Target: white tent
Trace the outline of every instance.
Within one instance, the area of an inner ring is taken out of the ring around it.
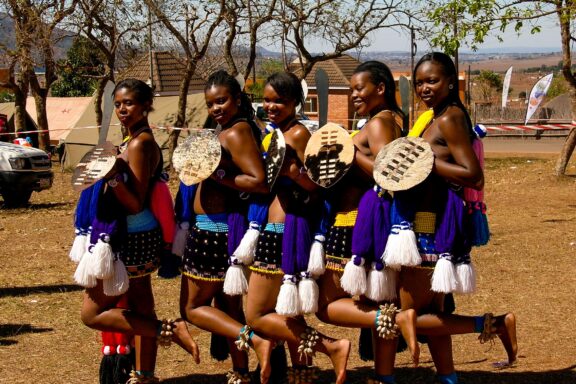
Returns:
[[[94,100],[91,100],[69,134],[62,140],[65,144],[65,154],[63,164],[64,168],[73,168],[80,160],[98,141],[98,128],[96,124],[96,114],[94,108]],[[168,129],[172,128],[176,119],[178,103],[178,96],[156,96],[153,105],[154,110],[148,116],[149,123],[154,128],[154,136],[159,145],[164,149],[168,139]],[[190,128],[200,128],[204,126],[208,116],[203,93],[189,94],[187,98],[186,126]],[[122,136],[119,121],[113,113],[107,139],[117,145],[121,144]],[[187,137],[186,131],[182,131],[181,137]],[[167,158],[165,151],[165,159]]]

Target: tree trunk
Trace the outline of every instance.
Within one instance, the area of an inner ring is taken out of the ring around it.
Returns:
[[[34,97],[36,106],[37,114],[37,122],[39,130],[38,137],[39,148],[48,152],[50,143],[49,128],[46,109],[46,96],[43,94],[35,94]]]
[[[177,116],[175,124],[175,129],[170,132],[168,142],[168,148],[169,152],[168,156],[169,160],[167,168],[170,168],[172,164],[172,159],[173,153],[177,145],[181,130],[178,128],[185,128],[186,124],[186,117],[187,99],[188,91],[192,75],[194,74],[197,65],[189,57],[185,73],[180,83]]]
[[[14,90],[15,97],[15,101],[14,103],[15,107],[14,114],[14,128],[15,132],[25,131],[27,130],[26,121],[26,95],[19,88]],[[12,138],[13,140],[16,136]]]

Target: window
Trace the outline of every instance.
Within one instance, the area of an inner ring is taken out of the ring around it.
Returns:
[[[304,105],[304,113],[318,113],[318,102],[317,97],[309,97],[305,100]]]

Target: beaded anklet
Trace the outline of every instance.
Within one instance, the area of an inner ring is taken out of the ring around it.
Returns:
[[[226,376],[227,380],[227,384],[247,384],[251,382],[250,374],[248,373],[241,373],[237,371],[232,370],[228,372]]]
[[[157,336],[157,344],[166,348],[170,346],[172,342],[174,323],[173,319],[163,319],[160,324]]]
[[[377,312],[375,321],[376,325],[376,331],[378,332],[378,336],[385,339],[393,339],[398,337],[399,332],[399,328],[395,321],[395,316],[399,311],[396,306],[392,303],[387,303],[380,306]]]
[[[239,351],[248,351],[250,347],[249,343],[254,334],[254,333],[249,325],[244,325],[241,329],[236,341],[235,342],[236,346]]]
[[[318,332],[314,328],[308,327],[306,329],[300,336],[301,339],[299,343],[298,350],[297,350],[301,358],[303,354],[306,359],[314,356],[314,348],[317,343],[319,339]]]

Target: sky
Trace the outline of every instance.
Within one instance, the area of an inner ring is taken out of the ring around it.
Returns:
[[[495,38],[488,38],[485,43],[479,46],[480,50],[500,48],[557,48],[561,51],[560,31],[554,18],[549,18],[541,23],[542,28],[540,33],[531,36],[529,28],[524,28],[519,36],[511,29],[502,35],[504,42],[500,42]],[[410,51],[410,35],[406,32],[397,32],[390,29],[386,29],[378,32],[370,37],[371,45],[364,50],[368,51]],[[417,45],[418,51],[428,51],[429,47],[426,41],[416,41]],[[462,49],[466,51],[470,48],[464,47]]]

